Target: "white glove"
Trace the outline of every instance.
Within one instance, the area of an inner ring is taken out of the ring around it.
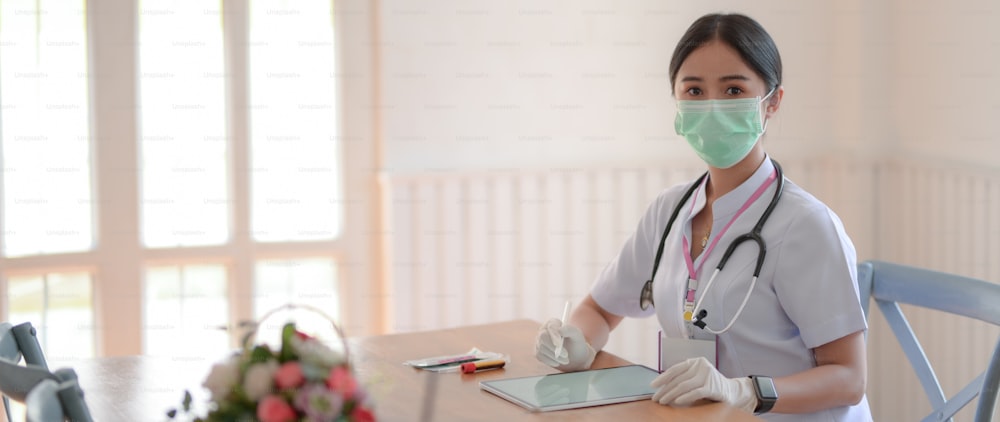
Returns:
[[[658,389],[651,399],[664,405],[679,406],[689,406],[702,399],[706,399],[725,403],[748,412],[752,413],[758,404],[755,391],[750,378],[746,377],[734,379],[727,378],[723,375],[704,357],[698,357],[685,360],[670,367],[651,382],[651,386]]]
[[[553,318],[542,325],[537,334],[535,348],[535,355],[538,360],[548,365],[565,372],[589,369],[596,355],[596,351],[589,345],[580,329],[571,325],[564,325],[559,319]],[[561,353],[556,357],[555,353],[557,346],[561,341],[562,347]]]

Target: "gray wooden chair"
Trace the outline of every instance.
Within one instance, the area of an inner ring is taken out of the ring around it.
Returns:
[[[53,420],[59,421],[68,420],[74,422],[92,422],[92,418],[84,400],[75,371],[65,368],[52,372],[42,367],[30,364],[21,365],[4,358],[0,358],[0,392],[12,399],[27,404],[28,422],[39,422]],[[54,420],[51,415],[58,415]]]
[[[975,422],[986,422],[992,420],[1000,382],[1000,338],[995,346],[991,360],[986,369],[950,399],[946,399],[936,376],[919,342],[898,304],[908,304],[976,319],[1000,326],[1000,284],[944,273],[879,261],[867,261],[859,265],[858,278],[862,305],[867,318],[870,299],[874,299],[896,337],[922,385],[933,410],[923,421],[951,421],[953,416],[978,396]]]
[[[47,370],[47,364],[36,336],[36,331],[29,321],[15,326],[7,322],[2,322],[0,326],[0,358],[6,359],[17,364],[23,357],[26,364],[30,364]],[[3,395],[2,399],[7,420],[12,420],[9,408],[9,400],[7,395]]]

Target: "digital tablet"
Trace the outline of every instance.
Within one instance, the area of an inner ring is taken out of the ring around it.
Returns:
[[[534,412],[541,412],[570,409],[649,399],[655,391],[650,384],[659,373],[651,368],[639,364],[620,367],[495,380],[484,381],[480,382],[480,388],[494,394]]]

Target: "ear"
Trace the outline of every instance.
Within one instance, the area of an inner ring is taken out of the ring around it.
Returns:
[[[769,120],[769,119],[773,118],[779,109],[783,96],[784,91],[783,86],[779,86],[775,90],[775,91],[765,102],[765,119]]]

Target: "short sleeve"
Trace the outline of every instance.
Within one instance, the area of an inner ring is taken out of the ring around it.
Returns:
[[[775,292],[786,314],[799,329],[801,337],[808,348],[814,348],[853,333],[867,328],[865,318],[860,305],[857,283],[856,252],[838,217],[823,204],[815,204],[789,224],[779,250],[774,281]]]
[[[639,298],[642,287],[651,276],[654,258],[660,240],[679,193],[683,186],[677,186],[664,191],[648,208],[638,224],[636,229],[623,244],[619,252],[606,266],[598,276],[591,290],[591,296],[604,310],[620,316],[633,317],[646,317],[655,314],[653,307],[643,311],[639,305]]]

